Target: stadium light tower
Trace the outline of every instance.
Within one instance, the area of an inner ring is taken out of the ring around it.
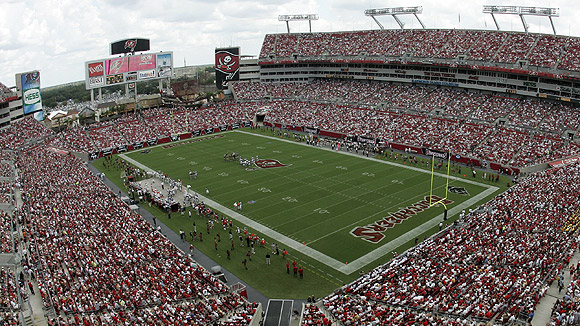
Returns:
[[[416,6],[414,7],[399,7],[391,8],[373,9],[369,9],[365,10],[365,15],[372,17],[375,22],[379,25],[380,29],[384,29],[384,26],[375,18],[378,16],[388,15],[392,16],[403,30],[405,24],[396,16],[403,14],[413,14],[417,20],[418,20],[424,30],[426,28],[424,24],[416,14],[421,14],[423,10],[422,6]]]
[[[549,18],[553,31],[554,35],[556,35],[556,32],[552,17],[559,17],[559,8],[534,7],[514,6],[505,6],[487,5],[483,5],[483,13],[487,13],[491,14],[498,31],[500,29],[499,25],[495,18],[494,14],[506,14],[519,15],[520,17],[526,33],[528,33],[528,25],[525,20],[524,15],[537,16],[546,16]]]
[[[306,19],[309,23],[309,29],[310,33],[312,33],[311,22],[313,20],[318,20],[320,15],[316,14],[296,14],[294,15],[279,15],[278,18],[279,21],[285,21],[287,26],[287,30],[289,34],[290,32],[289,21],[306,21]]]

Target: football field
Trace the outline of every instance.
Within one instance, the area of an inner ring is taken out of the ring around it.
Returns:
[[[443,208],[439,205],[430,207],[431,171],[401,160],[396,162],[313,146],[287,138],[278,138],[248,131],[230,131],[157,146],[121,155],[136,166],[166,173],[174,179],[180,179],[203,197],[205,203],[276,242],[282,248],[301,253],[341,273],[349,275],[393,252],[410,240],[423,237],[443,220]],[[451,176],[448,181],[451,191],[445,201],[450,216],[457,215],[460,211],[480,204],[500,190],[492,184],[478,182],[480,179]],[[433,202],[445,197],[447,185],[446,172],[445,167],[437,172],[433,180]],[[255,164],[245,168],[236,160],[225,160],[223,154],[237,152],[243,158],[258,158]],[[198,178],[190,181],[189,170],[198,172]],[[243,209],[239,211],[234,208],[233,202],[242,202]]]

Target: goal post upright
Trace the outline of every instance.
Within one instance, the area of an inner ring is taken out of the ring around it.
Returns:
[[[435,159],[435,155],[431,156],[432,163],[431,170],[430,195],[429,193],[429,207],[436,206],[434,205],[440,204],[444,206],[445,212],[445,216],[447,211],[447,207],[444,202],[448,197],[449,187],[450,166],[451,166],[450,162],[451,156],[449,150],[447,153],[447,170],[446,179],[445,194],[444,198],[441,199],[435,202],[433,202],[433,194],[434,176],[435,170],[434,172]]]

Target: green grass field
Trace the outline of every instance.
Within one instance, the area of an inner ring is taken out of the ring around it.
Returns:
[[[249,220],[237,219],[236,226],[250,226],[251,231],[264,236],[268,242],[275,242],[290,251],[290,259],[297,259],[306,271],[304,280],[296,280],[286,274],[284,263],[280,257],[273,257],[274,267],[266,265],[263,258],[267,250],[260,247],[250,268],[251,272],[243,269],[240,263],[248,248],[232,252],[232,261],[227,261],[224,252],[230,247],[224,230],[220,236],[228,242],[216,252],[213,246],[213,240],[195,243],[198,248],[269,297],[302,298],[312,294],[322,296],[357,277],[360,270],[367,271],[391,258],[393,251],[401,252],[414,245],[415,238],[421,239],[438,231],[444,208],[437,206],[428,208],[424,201],[429,194],[431,181],[430,166],[380,158],[368,159],[361,156],[317,148],[285,138],[268,136],[262,131],[216,133],[204,140],[190,140],[153,147],[147,155],[138,150],[124,155],[154,170],[161,170],[175,179],[180,179],[204,196],[206,187],[210,189],[208,199],[233,210],[233,203],[241,201],[243,205],[242,215]],[[465,189],[467,194],[448,193],[450,222],[456,218],[459,211],[474,207],[488,200],[502,190],[503,178],[498,184],[463,176],[468,169],[464,168],[464,174],[453,174],[449,186]],[[276,160],[286,166],[246,169],[236,161],[224,161],[224,153],[237,152],[243,157]],[[182,228],[188,233],[193,222],[179,216],[167,221],[166,214],[153,208],[152,212],[176,231]],[[445,176],[435,176],[433,194],[441,197],[445,196],[446,180]],[[120,184],[120,171],[105,171],[101,163],[95,163],[115,183]],[[189,180],[188,173],[189,169],[199,171],[197,180]],[[205,220],[196,216],[198,229],[205,230]],[[439,173],[447,173],[444,168]]]

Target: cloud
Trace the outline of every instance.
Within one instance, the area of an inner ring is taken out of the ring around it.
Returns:
[[[0,81],[9,85],[14,84],[14,73],[37,69],[42,70],[42,82],[44,86],[65,83],[84,79],[84,62],[109,56],[109,42],[135,36],[150,38],[152,51],[174,51],[176,65],[180,66],[185,58],[188,65],[213,63],[213,51],[218,46],[240,45],[243,54],[258,54],[265,34],[286,32],[286,24],[277,20],[277,15],[311,13],[320,14],[320,20],[312,22],[313,32],[371,29],[378,29],[376,23],[369,17],[364,16],[364,9],[403,6],[410,5],[406,0],[394,0],[387,3],[377,0],[356,1],[344,0],[170,0],[163,1],[143,0],[128,1],[107,0],[3,0],[0,16]],[[489,4],[487,0],[464,1],[452,0],[424,0],[418,4],[424,8],[420,17],[428,28],[448,28],[495,29],[491,16],[481,13],[483,4]],[[557,31],[562,34],[578,34],[580,26],[576,19],[580,14],[574,2],[558,0],[546,5],[561,8],[561,16],[554,19]],[[531,32],[551,33],[551,27],[546,17],[526,17]],[[497,18],[503,30],[523,30],[519,17],[501,16]],[[308,22],[290,22],[292,32],[306,32],[309,28]],[[413,15],[399,17],[406,23],[406,28],[421,28]],[[387,28],[400,28],[390,16],[376,18]],[[519,5],[547,6],[531,0],[521,0]]]

